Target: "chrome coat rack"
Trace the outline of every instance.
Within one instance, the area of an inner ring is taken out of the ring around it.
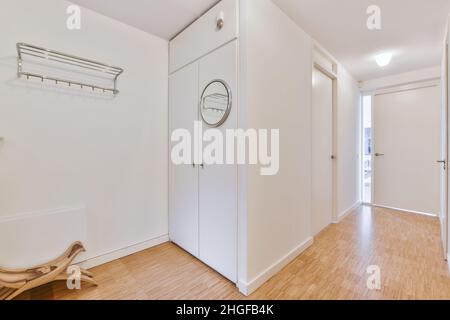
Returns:
[[[24,43],[17,43],[18,61],[18,77],[35,78],[39,79],[43,82],[46,80],[55,82],[55,84],[63,83],[69,86],[77,86],[81,88],[89,88],[93,91],[110,92],[115,95],[119,93],[117,86],[117,78],[125,71],[121,68],[112,66],[95,61],[59,52]],[[47,75],[23,71],[24,66],[25,57],[31,57],[38,61],[41,59],[55,63],[67,65],[71,66],[74,70],[79,72],[84,71],[88,71],[98,76],[106,77],[113,83],[113,87],[107,87],[90,83],[86,83],[79,81],[71,80]]]

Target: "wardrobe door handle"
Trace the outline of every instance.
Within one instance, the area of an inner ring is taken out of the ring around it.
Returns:
[[[221,30],[224,26],[225,22],[225,17],[224,12],[220,12],[216,20],[216,24],[217,30]]]

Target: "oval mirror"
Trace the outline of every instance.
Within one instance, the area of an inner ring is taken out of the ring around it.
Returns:
[[[232,98],[230,89],[225,81],[219,80],[214,80],[207,85],[202,94],[200,104],[200,111],[203,121],[209,126],[213,127],[217,127],[223,124],[226,120],[229,115],[231,108],[232,102]]]

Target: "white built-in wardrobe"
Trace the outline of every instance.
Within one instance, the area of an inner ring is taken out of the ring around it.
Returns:
[[[213,127],[225,133],[226,129],[237,128],[238,92],[237,88],[238,46],[237,1],[223,1],[171,41],[170,48],[169,105],[170,133],[177,129],[188,129],[194,138],[194,121],[202,121],[203,130]],[[195,163],[192,152],[192,163],[175,166],[170,160],[169,227],[170,240],[207,264],[232,281],[237,283],[237,211],[238,177],[237,165],[209,165],[202,163]],[[200,111],[201,101],[209,84],[220,81],[228,90],[229,107],[224,123],[213,126],[208,125]]]
[[[169,227],[170,240],[234,282],[242,293],[249,295],[312,243],[311,220],[311,147],[312,39],[270,0],[222,0],[170,42],[169,101],[170,136],[178,129],[187,129],[194,135],[194,121],[201,121],[205,131],[216,113],[227,115],[226,120],[213,127],[223,132],[228,129],[280,131],[279,152],[270,153],[279,160],[279,171],[270,176],[261,175],[261,171],[268,163],[229,165],[211,165],[193,160],[177,166],[170,160]],[[258,153],[267,151],[272,142],[262,147],[258,138]],[[171,141],[170,155],[180,143]],[[229,108],[222,109],[221,98],[229,102]]]

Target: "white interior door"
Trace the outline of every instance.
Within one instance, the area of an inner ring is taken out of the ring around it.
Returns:
[[[449,117],[448,92],[449,79],[448,74],[449,70],[448,55],[449,54],[448,47],[448,34],[447,32],[444,44],[444,49],[442,65],[441,84],[442,93],[441,94],[442,99],[441,106],[442,127],[441,140],[441,165],[441,195],[440,193],[441,201],[440,200],[441,207],[440,213],[441,227],[441,233],[444,252],[444,258],[447,259],[448,247],[448,173],[448,137],[449,133],[448,126]]]
[[[441,126],[440,90],[438,85],[429,85],[417,88],[400,90],[394,92],[378,94],[374,96],[373,115],[374,141],[374,205],[387,207],[416,212],[438,215],[440,208],[440,166],[437,162],[441,155],[440,139]]]
[[[172,241],[195,256],[199,256],[198,236],[199,238],[198,218],[198,167],[189,164],[183,165],[174,165],[169,158],[170,163],[169,168],[169,184],[170,188],[169,197],[169,234]],[[193,127],[194,121],[198,119],[198,64],[194,63],[171,75],[169,81],[170,91],[169,102],[170,134],[177,129],[188,129],[193,135]],[[171,143],[171,148],[174,144],[175,143]]]
[[[313,74],[312,118],[312,211],[312,226],[314,235],[318,233],[330,224],[331,224],[333,215],[333,162],[332,158],[333,148],[333,80],[315,68]]]
[[[199,252],[201,260],[235,283],[237,282],[237,165],[206,165],[200,169],[199,191],[199,221],[200,231]],[[201,95],[204,89],[211,81],[219,79],[225,81],[230,88],[232,96],[232,108],[229,116],[225,123],[218,128],[225,137],[225,129],[237,129],[237,110],[238,106],[237,85],[237,42],[233,42],[217,50],[200,60],[199,75],[199,95]]]

